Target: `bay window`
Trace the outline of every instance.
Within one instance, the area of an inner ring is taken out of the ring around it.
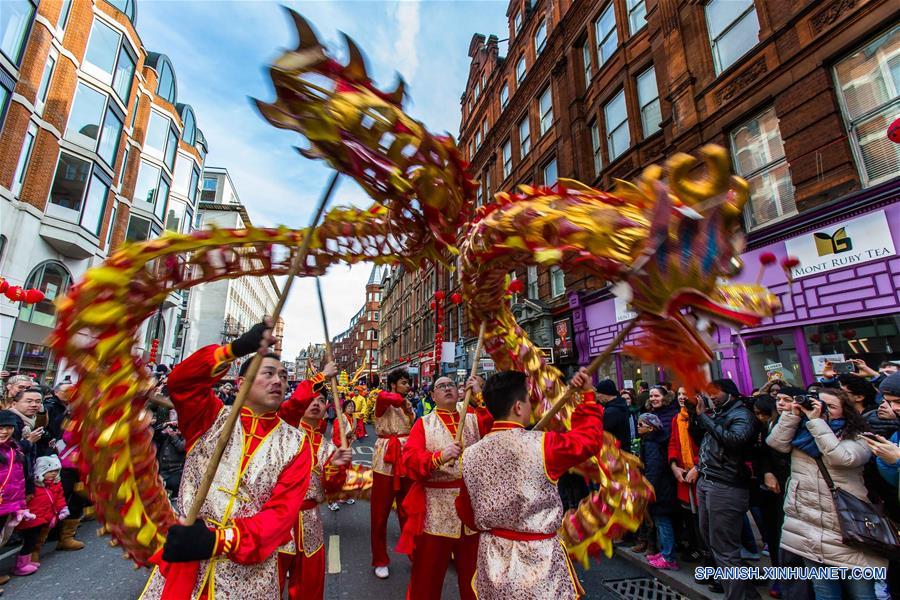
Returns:
[[[3,9],[0,13],[0,52],[16,66],[20,65],[25,45],[35,13],[35,3],[30,0],[3,0],[2,5]]]
[[[89,150],[97,152],[107,165],[113,166],[123,126],[123,116],[118,106],[108,101],[108,96],[79,81],[70,113],[64,138]]]
[[[106,173],[94,166],[92,162],[65,152],[61,152],[50,194],[47,213],[52,216],[78,224],[95,236],[99,234],[109,189],[111,183]]]
[[[136,62],[136,58],[126,42],[123,34],[106,23],[95,17],[91,30],[83,66],[85,70],[105,83],[112,86],[121,101],[126,104],[129,98]]]
[[[126,241],[144,241],[150,238],[151,227],[150,229],[151,223],[148,219],[141,218],[135,215],[131,215],[125,237]]]

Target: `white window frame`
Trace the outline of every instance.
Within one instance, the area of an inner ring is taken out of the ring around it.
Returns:
[[[769,106],[738,125],[729,134],[730,150],[736,174],[748,181],[758,176],[763,175],[786,164],[789,170],[791,168],[784,153],[779,159],[768,157],[768,161],[752,171],[743,172],[740,168],[740,163],[737,159],[737,147],[735,141],[735,133],[752,121],[757,121],[767,113],[771,111],[778,118],[773,106]],[[778,216],[765,222],[756,224],[752,219],[753,199],[752,194],[744,208],[745,221],[749,230],[756,230],[766,227],[797,214],[796,205],[793,211],[784,211],[783,200],[779,197],[776,204]],[[759,147],[768,150],[769,144],[763,144]],[[779,137],[781,132],[779,123]]]
[[[554,120],[552,86],[548,84],[548,85],[542,92],[539,97],[538,104],[540,117],[539,122],[539,129],[541,138],[542,136],[552,129]],[[549,98],[546,110],[543,105],[545,98]]]
[[[555,299],[564,295],[566,290],[565,285],[565,273],[558,265],[554,265],[549,268],[551,288],[551,298]]]
[[[521,32],[523,21],[523,19],[521,11],[518,11],[513,18],[514,30],[514,34],[517,35]]]
[[[95,161],[80,154],[67,149],[60,149],[54,168],[46,203],[45,213],[52,217],[76,224],[91,235],[99,238],[111,186],[94,174],[98,171],[98,165]],[[52,202],[53,186],[63,152],[89,164],[90,168],[87,175],[83,192],[81,196],[79,210],[67,208]],[[88,197],[95,179],[101,179],[101,183],[106,186],[106,194],[100,214],[100,226],[97,231],[93,231],[83,224]]]
[[[37,125],[33,122],[29,122],[25,138],[20,153],[19,159],[15,173],[11,190],[14,196],[18,197],[22,189],[31,157],[32,158],[38,130]]]
[[[632,143],[629,126],[627,110],[627,102],[625,96],[624,87],[618,93],[609,100],[604,106],[604,115],[606,127],[607,148],[610,162],[614,161],[631,147]],[[617,101],[620,96],[622,97],[622,103],[625,109],[625,118],[614,126],[610,122],[609,109],[613,103]],[[617,153],[613,145],[613,135],[623,126],[628,133],[628,142],[626,146]]]
[[[531,148],[530,125],[530,115],[526,112],[522,119],[518,122],[517,127],[519,137],[520,151],[520,155],[523,157],[529,153]],[[523,135],[523,124],[525,129],[524,136]]]
[[[526,290],[526,297],[530,299],[539,299],[538,267],[535,265],[528,265],[526,272],[527,281]]]
[[[547,20],[543,19],[539,24],[535,31],[534,41],[535,57],[539,56],[546,46],[547,42]],[[543,31],[543,36],[540,35]]]
[[[516,79],[517,85],[521,85],[527,75],[527,63],[525,55],[523,54],[516,63]],[[521,66],[521,74],[520,71],[520,64]]]
[[[506,108],[509,102],[509,88],[508,83],[504,83],[500,91],[500,100],[501,110]]]
[[[544,165],[542,169],[542,174],[543,182],[545,186],[551,186],[558,182],[559,178],[558,165],[557,159],[558,158],[554,157]],[[555,179],[552,181],[549,180],[548,172],[551,166],[552,165],[555,172]]]
[[[585,90],[590,86],[592,79],[592,54],[589,39],[586,39],[581,47],[583,65],[583,72],[585,80]]]
[[[716,2],[726,2],[734,0],[711,0],[704,6],[704,16],[706,20],[709,36],[710,46],[715,68],[715,73],[717,76],[734,64],[743,56],[744,56],[753,48],[758,45],[759,41],[749,47],[731,63],[727,65],[722,65],[718,50],[718,46],[719,42],[752,12],[759,27],[759,20],[754,0],[750,0],[749,5],[745,10],[726,26],[722,28],[718,35],[714,38],[712,34],[713,29],[709,19],[709,7]]]
[[[56,65],[58,62],[58,49],[51,47],[42,74],[38,89],[36,93],[35,106],[35,111],[38,115],[42,115],[45,107],[55,70]],[[46,87],[43,86],[46,82]]]
[[[629,30],[631,35],[633,36],[647,25],[645,0],[627,0],[626,5],[628,14]],[[643,24],[639,24],[636,27],[634,21],[641,11],[643,11]]]
[[[594,23],[596,46],[596,55],[598,62],[598,69],[604,65],[610,57],[618,48],[619,44],[618,40],[617,25],[615,18],[614,2],[610,2]],[[616,47],[610,52],[610,56],[603,56],[603,46],[611,36],[615,36],[616,40]],[[608,13],[612,14],[613,20],[613,26],[611,30],[607,32],[601,31],[601,24]]]
[[[129,98],[119,98],[114,86],[115,77],[123,48],[127,40],[129,53],[134,63],[128,93],[129,97],[135,86],[133,81],[138,62],[134,57],[139,55],[131,46],[130,40],[124,31],[114,22],[99,17],[98,13],[94,13],[90,29],[89,38],[85,48],[85,57],[80,66],[81,70],[105,84],[113,91],[112,96],[121,102],[126,109]],[[86,56],[94,31],[94,23],[98,21],[118,33],[119,38],[112,67],[112,72],[108,73],[88,60]]]
[[[597,176],[601,173],[603,165],[602,158],[602,147],[600,129],[598,120],[595,119],[590,125],[591,145],[593,159],[594,175]]]
[[[900,25],[892,29],[882,33],[850,52],[833,67],[832,72],[838,99],[842,115],[847,130],[860,179],[864,188],[886,181],[897,175],[889,171],[883,176],[871,179],[865,163],[859,131],[860,125],[871,121],[882,113],[887,113],[887,120],[891,121],[893,117],[900,113],[900,89],[896,88],[887,64],[896,56],[887,54],[884,60],[879,62],[879,70],[890,95],[890,88],[894,86],[892,98],[881,104],[851,119],[850,111],[845,98],[844,86],[838,75],[838,65],[864,48],[868,48],[882,37],[886,38],[896,32]],[[899,152],[897,145],[891,144],[891,148]],[[878,135],[883,136],[883,132],[879,131]],[[876,52],[881,53],[880,49]]]
[[[511,174],[512,168],[512,147],[511,142],[508,138],[502,145],[501,150],[502,169],[504,180]]]
[[[652,135],[661,129],[661,125],[659,122],[654,124],[648,124],[646,119],[645,110],[655,104],[661,120],[661,109],[660,104],[659,91],[655,73],[655,67],[651,66],[636,77],[638,101],[640,109],[643,136],[646,138]],[[656,94],[654,97],[649,99],[641,98],[641,80],[651,74],[653,78],[653,84],[652,88]]]

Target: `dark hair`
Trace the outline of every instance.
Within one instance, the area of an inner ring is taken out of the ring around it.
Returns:
[[[767,416],[770,416],[774,414],[776,410],[776,403],[775,398],[767,394],[763,394],[753,398],[753,407],[760,412]]]
[[[644,389],[649,390],[649,386],[650,387],[648,382],[642,381],[641,383],[640,381],[639,387],[640,389]]]
[[[518,401],[526,401],[528,394],[526,384],[526,375],[519,371],[501,371],[490,376],[486,381],[483,392],[486,407],[495,420],[499,420],[508,416],[513,405]]]
[[[879,369],[884,368],[889,366],[893,366],[897,367],[898,366],[895,361],[889,360],[884,360],[886,361],[882,361],[879,365]]]
[[[783,386],[779,392],[779,395],[787,395],[793,398],[793,397],[806,394],[807,390],[798,387],[788,386]]]
[[[874,404],[877,392],[874,386],[865,378],[855,374],[840,374],[838,378],[839,383],[851,394],[863,396],[864,405],[868,407]]]
[[[842,407],[843,417],[845,423],[840,437],[843,439],[852,439],[857,438],[858,434],[870,430],[869,426],[866,420],[857,412],[855,407],[847,392],[839,388],[829,388],[819,390],[820,400],[822,395],[829,395],[839,399]]]
[[[27,388],[18,392],[13,396],[12,401],[14,403],[19,402],[23,398],[25,394],[31,393],[35,393],[43,397],[40,388],[34,387],[30,387],[32,388]]]
[[[387,377],[387,383],[388,389],[391,389],[393,385],[400,381],[402,379],[406,379],[411,382],[411,378],[409,372],[405,369],[399,368],[390,372]]]
[[[355,412],[356,408],[356,403],[352,400],[346,400],[343,404],[341,408],[342,411],[346,411],[347,406],[352,406]]]
[[[239,371],[239,376],[244,378],[249,368],[252,361],[252,356],[246,360],[241,364]],[[274,353],[269,353],[264,356],[264,358],[271,358],[280,361],[280,356]]]

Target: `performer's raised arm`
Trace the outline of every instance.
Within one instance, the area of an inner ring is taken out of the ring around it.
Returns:
[[[297,386],[290,397],[282,404],[278,411],[278,416],[292,426],[299,427],[305,411],[312,399],[319,394],[326,385],[327,380],[337,374],[337,368],[335,362],[328,362],[322,372],[318,373],[311,378],[301,381]]]
[[[603,407],[596,402],[595,395],[590,376],[583,369],[571,380],[574,386],[581,389],[582,401],[572,414],[571,421],[572,425],[571,430],[564,432],[549,431],[544,434],[544,460],[548,476],[552,479],[557,479],[571,468],[586,460],[600,451],[603,439]]]

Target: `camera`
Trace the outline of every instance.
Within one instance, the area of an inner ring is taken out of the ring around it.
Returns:
[[[799,405],[805,409],[810,410],[813,408],[813,400],[818,400],[819,398],[817,393],[809,393],[807,394],[794,396],[793,400],[799,404]]]

